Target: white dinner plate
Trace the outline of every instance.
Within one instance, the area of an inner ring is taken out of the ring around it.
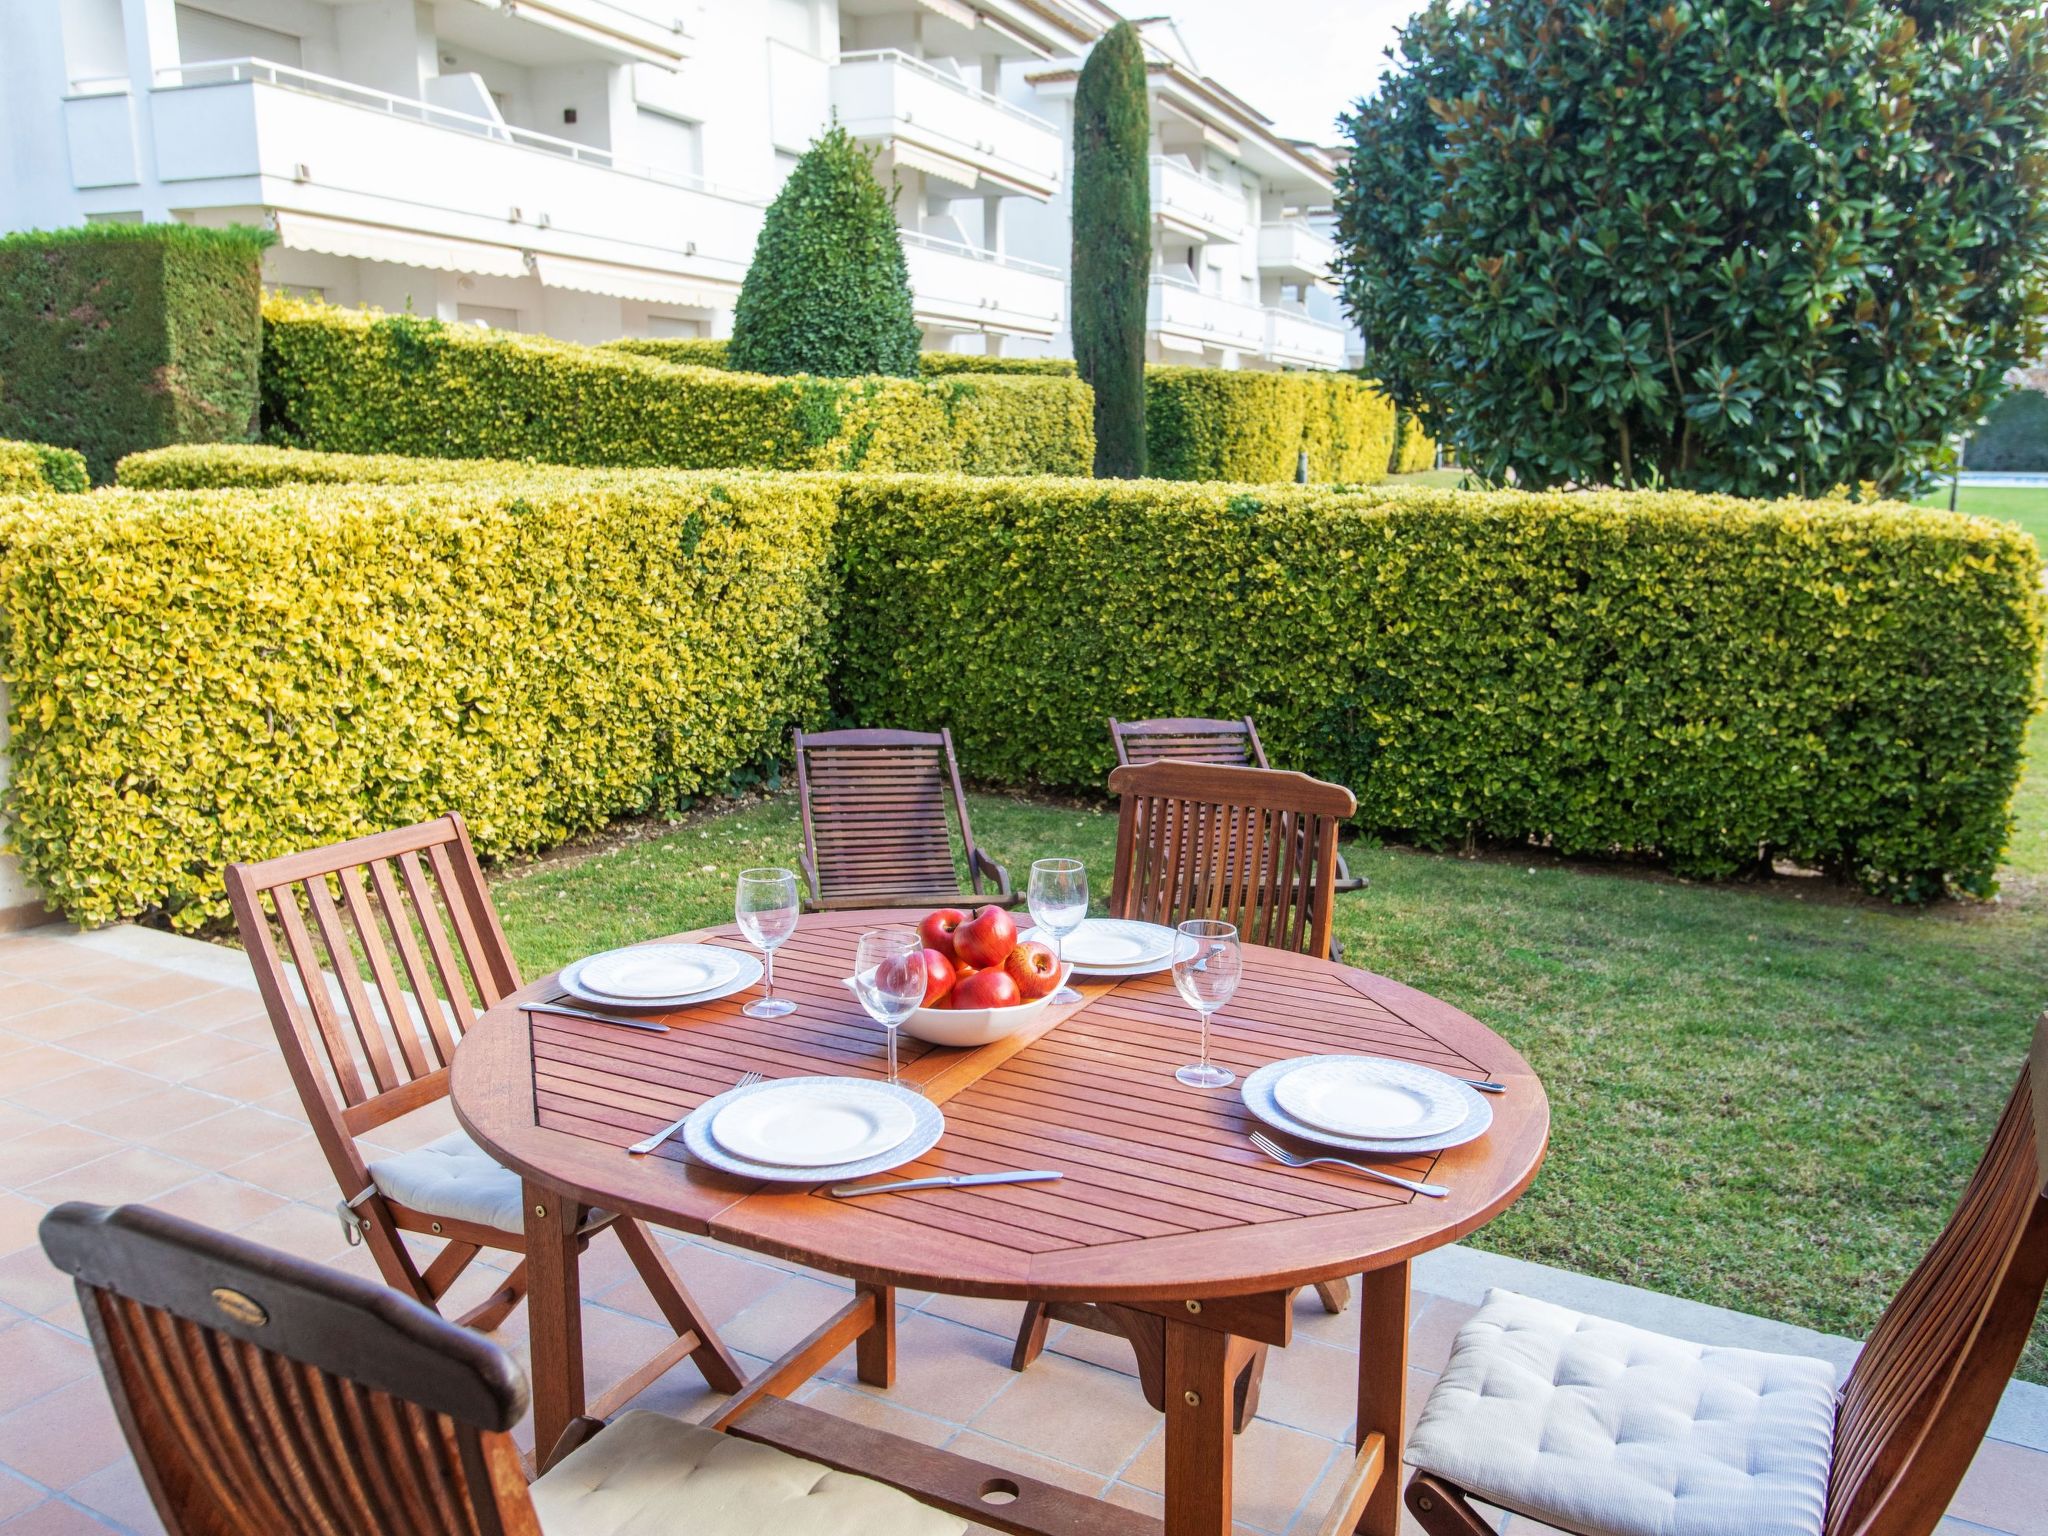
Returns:
[[[860,1079],[808,1078],[779,1082],[773,1091],[744,1096],[721,1109],[710,1121],[711,1136],[723,1149],[750,1162],[795,1168],[814,1169],[864,1160],[888,1152],[910,1137],[917,1125],[913,1109],[884,1086]]]
[[[1103,976],[1134,976],[1169,968],[1180,937],[1175,930],[1161,925],[1132,920],[1087,918],[1057,946],[1064,963],[1083,974]],[[1053,946],[1052,935],[1035,927],[1022,937]]]
[[[1354,1137],[1411,1140],[1451,1128],[1466,1119],[1467,1107],[1457,1092],[1458,1085],[1446,1075],[1417,1064],[1375,1057],[1326,1058],[1300,1064],[1278,1077],[1273,1086],[1274,1100],[1291,1116],[1322,1131]]]
[[[701,991],[670,996],[628,999],[593,989],[584,983],[582,975],[585,968],[601,955],[574,962],[560,972],[557,979],[565,992],[583,1002],[604,1008],[671,1010],[726,998],[752,987],[762,979],[763,965],[758,956],[744,951],[728,950],[737,960],[737,970],[723,983]]]
[[[1274,1062],[1249,1074],[1240,1085],[1241,1098],[1254,1117],[1268,1126],[1308,1142],[1350,1151],[1395,1156],[1432,1152],[1463,1144],[1484,1134],[1492,1122],[1492,1108],[1486,1097],[1462,1082],[1452,1081],[1467,1113],[1460,1123],[1437,1133],[1413,1138],[1349,1137],[1321,1129],[1298,1120],[1278,1104],[1273,1095],[1273,1086],[1280,1078],[1307,1062],[1356,1059],[1346,1056],[1325,1057],[1315,1056]]]
[[[841,1182],[897,1168],[917,1160],[932,1148],[944,1134],[945,1120],[939,1106],[913,1090],[864,1079],[852,1080],[878,1093],[892,1096],[908,1108],[915,1123],[910,1135],[887,1150],[873,1156],[828,1167],[803,1167],[782,1163],[760,1163],[725,1150],[711,1133],[711,1126],[725,1109],[750,1097],[781,1092],[792,1085],[846,1083],[844,1078],[815,1077],[772,1080],[729,1091],[704,1103],[686,1121],[679,1136],[692,1159],[701,1165],[758,1181],[811,1185]]]
[[[587,958],[578,974],[581,985],[594,992],[629,1002],[692,995],[717,988],[737,975],[745,957],[735,950],[700,944],[644,944]]]

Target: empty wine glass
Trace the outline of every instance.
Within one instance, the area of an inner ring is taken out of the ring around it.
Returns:
[[[1028,889],[1028,907],[1035,924],[1052,936],[1058,971],[1064,971],[1063,940],[1086,919],[1089,899],[1086,872],[1081,861],[1070,858],[1048,858],[1035,861],[1031,866]],[[1081,995],[1064,983],[1051,996],[1052,1003],[1067,1004],[1081,1002]]]
[[[887,1039],[889,1083],[898,1081],[897,1030],[921,1003],[927,986],[919,932],[901,925],[866,931],[858,941],[853,981],[857,997],[868,1014],[884,1027]]]
[[[795,930],[799,908],[797,877],[791,870],[777,867],[758,867],[741,870],[736,884],[735,909],[737,923],[748,940],[763,951],[765,958],[765,994],[745,1004],[742,1013],[755,1018],[778,1018],[796,1010],[796,1002],[774,995],[774,952]]]
[[[1199,1013],[1201,1024],[1201,1054],[1199,1063],[1177,1068],[1176,1079],[1187,1086],[1207,1088],[1225,1087],[1234,1081],[1234,1072],[1209,1061],[1210,1017],[1231,999],[1242,977],[1242,958],[1238,931],[1232,923],[1210,920],[1192,920],[1178,924],[1178,940],[1172,971],[1174,983],[1185,1001]]]

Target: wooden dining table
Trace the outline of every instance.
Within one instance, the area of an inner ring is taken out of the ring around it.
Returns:
[[[1356,1455],[1320,1528],[1397,1536],[1412,1258],[1473,1231],[1513,1202],[1537,1174],[1550,1116],[1542,1083],[1507,1042],[1457,1008],[1383,976],[1295,953],[1246,945],[1242,986],[1213,1022],[1213,1056],[1240,1075],[1282,1058],[1338,1051],[1391,1057],[1504,1084],[1489,1131],[1463,1147],[1380,1162],[1387,1170],[1449,1186],[1446,1198],[1424,1198],[1334,1167],[1287,1168],[1251,1147],[1252,1119],[1236,1091],[1184,1088],[1172,1073],[1196,1051],[1196,1022],[1166,973],[1079,985],[1081,1003],[1048,1009],[1016,1036],[967,1050],[903,1040],[901,1077],[944,1108],[945,1134],[927,1154],[881,1178],[1035,1168],[1062,1169],[1061,1181],[832,1199],[821,1186],[759,1183],[693,1163],[676,1137],[651,1156],[629,1156],[624,1147],[731,1087],[742,1074],[885,1076],[884,1037],[844,984],[861,931],[921,914],[865,911],[806,915],[776,957],[777,986],[800,1004],[789,1016],[759,1021],[740,1012],[745,995],[652,1016],[671,1027],[660,1034],[521,1008],[561,993],[547,977],[491,1008],[460,1044],[451,1089],[460,1124],[524,1182],[536,1456],[543,1469],[587,1438],[576,1233],[582,1210],[594,1206],[849,1278],[853,1299],[712,1416],[717,1427],[892,1484],[965,1518],[1011,1532],[1218,1535],[1231,1531],[1233,1433],[1240,1401],[1268,1349],[1288,1344],[1298,1287],[1360,1275]],[[850,1345],[861,1382],[886,1389],[894,1376],[896,1289],[1098,1306],[1132,1342],[1148,1394],[1165,1415],[1164,1516],[1156,1518],[789,1402],[787,1396]],[[735,928],[680,936],[745,949]]]

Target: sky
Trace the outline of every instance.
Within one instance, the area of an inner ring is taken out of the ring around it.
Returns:
[[[1170,13],[1201,70],[1272,119],[1282,134],[1326,144],[1337,141],[1336,116],[1369,90],[1386,64],[1385,53],[1400,26],[1424,0],[1183,0],[1120,0],[1118,8],[1131,18]]]

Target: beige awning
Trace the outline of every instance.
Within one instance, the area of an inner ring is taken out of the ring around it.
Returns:
[[[437,270],[516,278],[528,275],[524,252],[516,248],[305,213],[280,211],[274,215],[280,242],[286,248]]]
[[[885,158],[896,166],[933,175],[970,190],[977,185],[979,178],[976,168],[969,163],[900,138],[891,139],[887,145]]]
[[[532,269],[545,286],[687,308],[715,309],[730,307],[737,299],[737,286],[715,280],[569,257],[535,254]]]
[[[485,6],[614,53],[672,69],[687,56],[688,35],[677,25],[666,25],[604,0],[479,0]]]

